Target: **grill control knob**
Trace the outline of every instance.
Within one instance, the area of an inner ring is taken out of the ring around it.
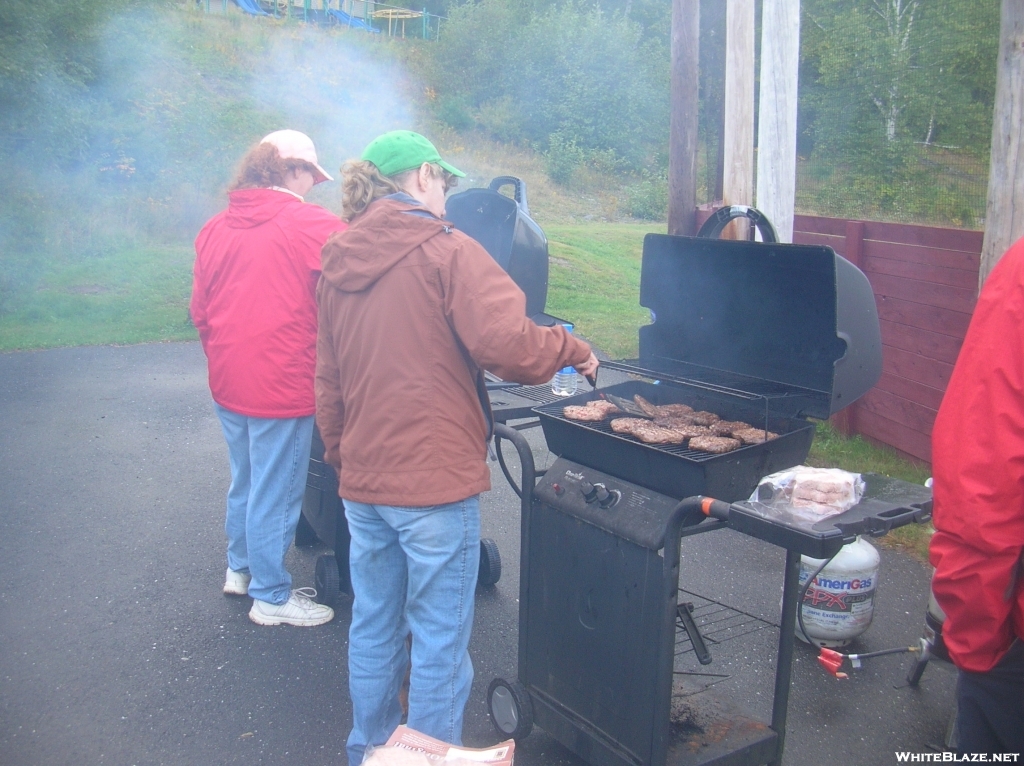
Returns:
[[[584,499],[588,504],[594,501],[598,498],[598,491],[597,486],[604,486],[602,485],[598,485],[596,486],[584,480],[580,482],[580,490]]]
[[[599,483],[599,484],[594,485],[596,492],[596,500],[601,507],[606,507],[612,495],[604,484]]]
[[[612,490],[605,490],[606,495],[602,498],[599,492],[598,502],[599,506],[606,509],[610,508],[616,504],[620,500],[622,495],[620,491],[614,489]]]

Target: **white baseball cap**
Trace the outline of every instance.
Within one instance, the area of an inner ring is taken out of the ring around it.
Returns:
[[[296,159],[306,161],[314,166],[318,174],[316,183],[335,180],[318,164],[315,148],[312,140],[305,134],[295,130],[285,129],[270,133],[262,139],[260,143],[269,143],[276,147],[282,159]]]

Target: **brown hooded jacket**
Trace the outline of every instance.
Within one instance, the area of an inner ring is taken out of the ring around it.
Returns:
[[[525,316],[525,295],[479,244],[404,195],[394,195],[374,202],[345,232],[333,235],[322,250],[322,277],[318,286],[319,324],[316,383],[317,423],[326,446],[325,460],[339,471],[341,497],[358,502],[407,507],[423,507],[458,501],[491,488],[485,453],[491,415],[483,384],[483,369],[506,380],[529,384],[543,384],[561,367],[584,363],[591,348],[561,327],[539,327]]]

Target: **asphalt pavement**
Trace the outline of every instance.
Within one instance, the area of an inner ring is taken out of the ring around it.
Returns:
[[[0,354],[0,765],[9,766],[77,764],[345,764],[344,744],[351,721],[346,665],[349,602],[343,602],[333,623],[318,628],[258,627],[246,618],[251,600],[221,595],[225,565],[223,517],[229,474],[226,450],[208,394],[205,359],[196,342],[119,347],[94,347]],[[896,764],[896,751],[933,752],[941,746],[952,707],[955,674],[947,664],[931,663],[917,689],[902,684],[911,660],[904,654],[869,660],[846,681],[837,681],[820,668],[810,647],[797,645],[784,762],[793,766]],[[722,686],[753,714],[768,717],[779,610],[784,552],[726,529],[684,541],[680,583],[688,590],[752,614],[770,625],[719,670]],[[482,499],[483,534],[498,541],[504,572],[497,586],[479,592],[471,652],[477,673],[466,715],[465,744],[484,747],[499,740],[486,714],[484,695],[491,678],[515,678],[518,607],[519,504],[494,463],[493,490]],[[930,570],[902,553],[883,548],[874,624],[850,650],[865,652],[916,643],[921,634]],[[517,746],[517,766],[583,766],[579,760],[540,729]],[[312,584],[319,547],[290,550],[287,561],[297,586]],[[541,466],[550,461],[539,429],[526,431]]]

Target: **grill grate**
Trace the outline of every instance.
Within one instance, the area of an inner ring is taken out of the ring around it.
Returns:
[[[692,614],[695,623],[705,642],[710,646],[718,645],[767,628],[780,628],[777,624],[769,622],[721,603],[680,588],[678,603],[688,602],[693,604]],[[679,656],[695,651],[688,634],[682,627],[681,621],[677,619],[676,628],[675,655],[678,660]]]
[[[552,403],[564,399],[564,398],[553,393],[550,384],[544,384],[533,386],[523,386],[510,389],[509,393],[521,398],[545,404]]]

